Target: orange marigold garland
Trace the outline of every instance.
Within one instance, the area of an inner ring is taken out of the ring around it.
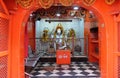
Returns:
[[[114,0],[105,0],[106,3],[110,5],[114,3],[116,1]]]
[[[20,5],[21,7],[26,8],[27,8],[31,7],[34,0],[16,0],[16,3]]]
[[[88,6],[92,5],[96,0],[83,0],[83,3]]]
[[[38,0],[39,5],[40,4],[42,8],[46,9],[52,6],[54,2],[54,0]]]
[[[60,3],[64,6],[71,6],[74,2],[74,0],[59,0]]]

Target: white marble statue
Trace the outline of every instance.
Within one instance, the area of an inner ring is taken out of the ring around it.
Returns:
[[[57,27],[54,35],[55,39],[55,43],[54,44],[55,50],[60,49],[65,49],[66,47],[66,40],[64,34],[63,28],[61,24],[57,24],[59,25]]]

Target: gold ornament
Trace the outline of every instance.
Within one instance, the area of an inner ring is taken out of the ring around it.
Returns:
[[[92,5],[96,0],[83,0],[83,3],[88,6]]]
[[[20,5],[21,7],[26,8],[27,8],[31,7],[34,0],[16,0],[16,3]]]
[[[54,2],[54,0],[38,0],[39,5],[40,4],[42,8],[46,9],[52,6]]]
[[[71,6],[73,4],[74,0],[59,0],[60,3],[64,6]]]
[[[105,0],[106,3],[110,5],[114,3],[116,1],[114,0]]]

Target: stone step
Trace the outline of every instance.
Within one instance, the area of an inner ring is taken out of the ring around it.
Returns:
[[[81,62],[88,61],[88,57],[86,56],[74,56],[72,57],[71,58],[71,62]],[[38,60],[41,62],[56,62],[56,57],[42,57]]]

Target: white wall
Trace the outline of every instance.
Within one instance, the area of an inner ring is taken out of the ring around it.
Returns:
[[[73,21],[71,22],[54,22],[48,23],[50,22],[45,22],[45,20],[50,20],[48,19],[41,19],[40,21],[36,21],[36,37],[39,38],[42,36],[42,33],[45,27],[47,27],[49,30],[49,35],[53,30],[54,29],[55,30],[57,25],[60,23],[61,23],[65,31],[66,30],[70,30],[68,29],[73,28],[74,29],[76,33],[76,37],[79,38],[84,38],[84,19],[68,19]],[[84,50],[84,40],[81,41],[82,49],[82,53]],[[54,18],[53,20],[55,20]]]

